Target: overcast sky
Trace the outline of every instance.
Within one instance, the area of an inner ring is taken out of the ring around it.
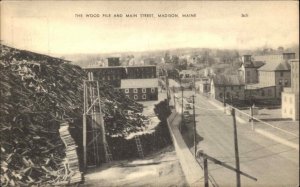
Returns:
[[[137,2],[131,1],[120,2],[116,1],[92,1],[88,2],[68,1],[64,2],[52,1],[2,2],[1,1],[1,39],[6,44],[19,48],[49,54],[96,53],[131,51],[137,51],[189,47],[225,48],[248,49],[266,46],[275,48],[298,43],[299,39],[299,5],[297,1],[274,1],[260,2],[246,1],[242,2],[226,1],[200,2],[174,1],[170,2],[150,1]],[[141,14],[145,13],[154,14],[155,18],[105,18],[101,17],[95,18],[85,18],[86,13],[105,14]],[[158,18],[157,14],[179,14],[179,18]],[[183,18],[180,14],[196,14],[197,18]],[[75,13],[83,14],[83,18],[76,18]],[[242,17],[241,14],[247,14],[249,17]]]

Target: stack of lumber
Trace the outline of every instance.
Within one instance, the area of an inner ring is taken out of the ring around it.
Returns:
[[[77,146],[68,129],[69,127],[68,123],[63,123],[60,128],[59,130],[60,136],[66,148],[66,152],[65,150],[66,156],[64,162],[65,175],[62,180],[58,181],[55,185],[62,184],[72,184],[77,183],[82,181],[82,174],[79,169],[79,161],[78,156],[76,150]]]

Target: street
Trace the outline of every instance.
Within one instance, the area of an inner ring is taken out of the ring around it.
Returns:
[[[298,150],[292,148],[278,143],[259,134],[251,130],[251,126],[250,123],[241,123],[237,119],[237,126],[240,166],[240,170],[258,179],[257,182],[242,175],[241,176],[241,186],[298,186],[299,176],[299,170],[298,166],[299,156]],[[200,142],[198,142],[197,149],[202,150],[207,154],[235,168],[235,156],[234,145],[233,120],[231,115],[227,115],[221,110],[209,102],[210,99],[198,94],[195,98],[196,114],[196,124],[197,134],[202,137]],[[221,166],[213,163],[209,161],[208,164],[209,175],[214,179],[218,186],[236,186],[236,173]],[[192,91],[184,91],[184,97],[189,97],[195,93]],[[188,127],[193,129],[193,125],[191,122]],[[177,97],[181,97],[181,93],[177,93]],[[189,113],[193,113],[191,109]]]

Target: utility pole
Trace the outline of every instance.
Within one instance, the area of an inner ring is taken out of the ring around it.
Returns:
[[[223,86],[223,103],[224,109],[224,113],[226,113],[226,109],[225,96],[226,88],[227,87]]]
[[[181,104],[181,108],[182,120],[181,124],[180,131],[182,131],[183,122],[184,118],[183,111],[183,87],[181,86],[182,95],[181,98],[182,99]]]
[[[194,90],[196,96],[196,89],[195,78],[195,74],[194,77]]]
[[[207,159],[208,158],[204,157],[204,173],[205,187],[209,187],[208,170],[208,168]]]
[[[191,96],[193,97],[193,110],[194,124],[194,155],[196,159],[197,148],[196,133],[197,135],[196,130],[196,126],[195,111],[195,100],[194,102],[195,95]]]
[[[253,131],[254,129],[254,125],[253,112],[253,105],[251,105],[250,110],[251,116],[251,120],[250,118],[251,121],[251,125]]]
[[[234,135],[234,139],[235,153],[236,169],[237,170],[236,175],[236,179],[237,187],[240,187],[241,185],[240,175],[240,171],[239,154],[238,145],[237,130],[236,123],[235,110],[236,109],[232,108],[232,115],[233,119]]]
[[[176,110],[176,104],[175,93],[173,92],[174,105],[174,109]]]

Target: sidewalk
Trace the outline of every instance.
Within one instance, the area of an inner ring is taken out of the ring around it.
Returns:
[[[253,131],[263,136],[279,143],[295,149],[299,151],[299,120],[298,122],[292,121],[269,121],[265,122],[257,121],[253,123]],[[249,116],[242,113],[244,113],[248,114],[250,112],[246,111],[242,111],[236,110],[236,119],[238,123],[251,126],[251,122],[249,122]],[[213,99],[209,99],[211,100],[207,101],[216,107],[221,110],[223,107],[223,111],[224,109],[222,103]]]
[[[203,186],[204,184],[204,177],[203,179],[204,174],[202,169],[197,162],[187,146],[183,139],[181,134],[178,129],[178,127],[181,121],[181,117],[173,110],[173,111],[169,118],[168,119],[168,125],[171,135],[175,149],[177,156],[179,159],[181,166],[186,178],[188,185],[194,187]]]

